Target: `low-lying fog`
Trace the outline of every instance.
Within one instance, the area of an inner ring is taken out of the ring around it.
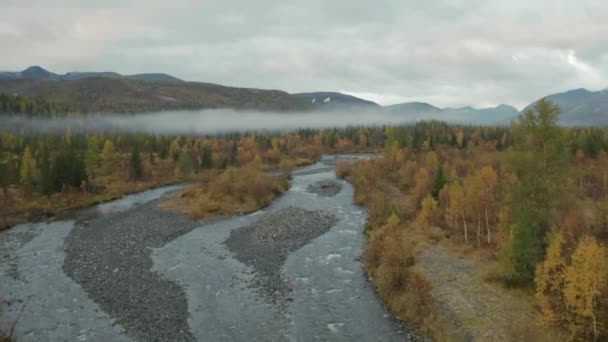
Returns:
[[[45,118],[18,116],[0,116],[0,130],[24,130],[38,132],[63,132],[68,126],[77,131],[84,130],[117,130],[127,132],[144,132],[162,134],[208,134],[241,131],[280,131],[293,130],[301,128],[318,128],[356,126],[367,126],[410,123],[415,120],[406,120],[403,116],[374,112],[293,112],[280,113],[270,112],[240,111],[221,109],[196,111],[173,111],[137,114],[99,114],[76,117]]]
[[[499,122],[485,122],[494,118],[485,117],[463,116],[442,113],[430,114],[400,114],[381,111],[350,110],[317,112],[275,112],[241,111],[226,109],[211,109],[196,111],[170,111],[134,114],[97,114],[75,117],[43,118],[8,115],[4,116],[0,115],[0,130],[43,132],[62,132],[68,127],[76,131],[105,130],[113,130],[127,132],[143,132],[161,134],[209,134],[242,131],[285,131],[303,128],[324,128],[354,126],[370,126],[410,124],[420,120],[442,120],[454,123],[496,124]]]

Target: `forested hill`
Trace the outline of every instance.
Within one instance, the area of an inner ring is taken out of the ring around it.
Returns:
[[[187,110],[219,108],[247,109],[265,111],[287,111],[308,109],[305,103],[283,91],[228,87],[209,83],[151,81],[121,78],[94,77],[70,80],[30,79],[8,79],[0,80],[0,94],[21,95],[22,99],[29,98],[38,103],[37,108],[43,103],[52,107],[48,112],[53,112],[55,108],[62,109],[69,108],[71,113],[95,113],[100,112],[131,113],[168,110]],[[26,109],[30,108],[24,105],[19,107],[26,110],[10,111],[8,112],[39,114]],[[14,108],[6,105],[0,111],[7,112],[7,108]]]
[[[37,98],[32,98],[23,96],[0,93],[0,114],[22,114],[31,115],[50,116],[61,115],[76,112],[68,105],[48,102]]]

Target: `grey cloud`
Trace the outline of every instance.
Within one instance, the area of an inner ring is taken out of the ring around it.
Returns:
[[[430,2],[395,0],[374,1],[352,0],[315,0],[292,2],[273,0],[247,1],[243,0],[207,1],[183,0],[73,1],[11,0],[0,4],[0,44],[10,48],[4,49],[0,69],[18,70],[32,64],[39,64],[59,72],[78,70],[111,70],[123,73],[166,72],[188,80],[212,82],[228,85],[280,89],[292,92],[322,90],[338,90],[367,95],[386,103],[400,99],[430,101],[439,106],[480,105],[510,103],[520,107],[548,93],[580,87],[598,88],[608,86],[608,20],[608,3],[601,0],[585,0],[573,2],[514,0],[509,1],[443,0]]]

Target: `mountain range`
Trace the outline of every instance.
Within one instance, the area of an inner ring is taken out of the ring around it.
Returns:
[[[454,108],[446,108],[442,109],[427,103],[419,102],[409,102],[386,106],[381,106],[377,103],[353,96],[335,92],[311,92],[309,93],[300,93],[292,94],[292,96],[305,101],[315,109],[331,111],[334,110],[362,110],[375,111],[397,116],[407,122],[434,119],[457,123],[486,124],[509,124],[511,120],[517,117],[519,113],[517,109],[508,105],[502,105],[492,108],[487,108],[477,109],[472,107]]]
[[[283,91],[228,87],[211,83],[185,82],[171,76],[162,74],[146,74],[123,76],[113,73],[69,73],[62,75],[51,73],[39,67],[31,67],[21,72],[0,74],[0,93],[30,97],[71,108],[75,113],[132,113],[168,110],[191,110],[221,108],[226,108],[268,111],[289,111],[306,109],[302,102]]]
[[[506,104],[486,108],[463,107],[459,108],[440,108],[424,102],[409,102],[386,106],[382,106],[372,101],[336,92],[313,92],[289,94],[285,91],[230,87],[210,83],[190,82],[162,73],[148,73],[125,76],[114,72],[71,72],[61,75],[46,70],[37,65],[18,72],[0,72],[0,92],[38,98],[48,102],[68,104],[78,112],[141,112],[165,110],[225,108],[271,111],[336,111],[357,110],[382,113],[397,117],[405,122],[436,119],[456,123],[491,125],[508,124],[521,113],[514,107]],[[608,125],[608,90],[594,91],[578,89],[544,96],[561,107],[560,124],[572,126]],[[524,109],[530,108],[536,101]]]
[[[495,107],[475,108],[469,106],[458,108],[440,108],[424,102],[407,102],[386,106],[382,106],[367,100],[339,93],[315,92],[291,95],[314,102],[317,109],[351,109],[356,107],[373,108],[389,114],[398,116],[405,121],[410,122],[435,119],[453,123],[489,125],[508,125],[524,111],[532,107],[537,101],[530,104],[521,112],[511,105],[501,104]],[[565,92],[548,95],[544,97],[558,105],[562,111],[558,123],[568,126],[608,126],[608,89],[593,92],[585,89],[578,89]],[[324,100],[319,104],[319,98]]]
[[[38,79],[61,80],[75,80],[79,79],[100,77],[118,79],[129,79],[153,81],[178,82],[183,82],[183,81],[173,76],[161,73],[149,73],[130,75],[125,76],[114,72],[69,72],[63,75],[50,72],[39,66],[32,66],[20,72],[0,72],[0,80],[11,79],[11,80],[20,79]]]

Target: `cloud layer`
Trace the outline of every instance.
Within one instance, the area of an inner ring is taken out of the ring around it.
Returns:
[[[3,48],[0,70],[19,70],[35,63],[56,72],[81,71],[115,71],[126,74],[145,72],[165,72],[184,79],[240,86],[281,89],[291,92],[323,90],[335,90],[363,96],[384,104],[406,101],[427,101],[439,106],[484,106],[508,103],[521,107],[548,93],[582,87],[597,89],[608,86],[608,4],[603,0],[560,1],[538,0],[485,1],[477,0],[444,0],[429,2],[401,0],[366,1],[360,0],[256,1],[236,0],[214,1],[182,0],[84,1],[4,0],[0,6],[0,44]]]

